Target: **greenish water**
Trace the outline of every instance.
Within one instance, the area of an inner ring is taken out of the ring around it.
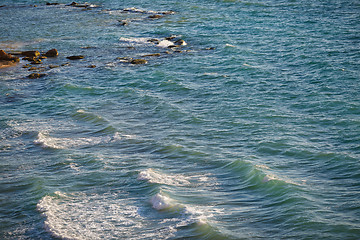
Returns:
[[[15,67],[0,70],[0,239],[360,239],[360,3],[356,1],[333,0],[325,1],[230,1],[170,0],[152,1],[136,0],[127,2],[103,0],[94,1],[89,8],[68,6],[69,2],[60,0],[58,5],[46,5],[46,1],[14,1],[2,0],[0,10],[0,49],[10,52],[29,50],[46,51],[55,47],[59,52],[59,57],[44,59],[40,67],[47,76],[37,79],[26,78],[32,71],[22,67],[29,62],[23,60]],[[130,57],[147,59],[147,64],[137,65],[127,62]],[[165,47],[181,38],[188,44],[175,48]],[[84,59],[72,61],[65,57],[84,54]],[[149,18],[154,15],[162,15],[159,19]],[[170,35],[176,38],[165,41]]]

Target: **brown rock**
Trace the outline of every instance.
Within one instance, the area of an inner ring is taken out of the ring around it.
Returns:
[[[83,58],[85,57],[82,55],[73,55],[75,56],[71,56],[67,57],[67,59],[72,60],[84,59]]]
[[[134,64],[144,64],[148,63],[148,61],[144,59],[134,59],[129,63]]]
[[[8,61],[19,62],[19,58],[17,57],[12,56],[11,54],[7,54],[5,51],[1,50],[0,51],[0,61]]]
[[[88,65],[90,66],[86,66],[89,68],[96,68],[96,65]]]
[[[42,73],[33,73],[29,75],[28,78],[32,79],[36,79],[46,76],[46,74]]]
[[[55,57],[59,55],[58,51],[56,50],[58,49],[52,49],[48,51],[45,53],[46,58],[47,57]]]
[[[40,56],[40,52],[38,51],[24,51],[20,53],[22,54],[21,55],[28,57],[38,57]]]

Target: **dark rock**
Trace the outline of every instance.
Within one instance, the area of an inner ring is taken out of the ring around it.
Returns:
[[[171,37],[167,37],[164,39],[170,41],[176,38],[176,36],[169,36]]]
[[[96,68],[96,65],[88,65],[90,66],[86,66],[89,68]]]
[[[146,41],[149,42],[157,44],[160,42],[158,39],[150,39]]]
[[[215,50],[217,48],[213,47],[207,47],[209,48],[205,48],[205,50]]]
[[[56,50],[58,49],[52,49],[48,51],[45,53],[46,58],[47,57],[55,57],[59,55],[58,51]]]
[[[153,53],[155,54],[150,54],[144,55],[141,57],[154,57],[161,56],[161,54],[159,53]]]
[[[67,59],[72,60],[77,60],[82,59],[85,57],[82,55],[76,55],[72,56],[68,56]]]
[[[35,64],[42,64],[42,63],[41,59],[36,59],[30,63],[34,65]]]
[[[28,57],[38,57],[40,56],[40,52],[38,51],[24,51],[20,53],[22,54],[21,55]]]
[[[144,59],[134,59],[129,63],[134,64],[144,64],[148,63],[148,61]]]
[[[59,5],[59,3],[51,3],[47,2],[46,5]]]
[[[25,57],[21,59],[24,59],[22,60],[29,61],[34,61],[38,58],[34,57]]]
[[[147,18],[154,19],[158,19],[164,17],[163,15],[155,14],[156,15],[152,15]]]
[[[42,73],[33,73],[29,75],[28,78],[31,79],[36,79],[46,76],[46,74]]]

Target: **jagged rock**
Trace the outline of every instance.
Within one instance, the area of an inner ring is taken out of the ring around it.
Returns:
[[[10,54],[9,54],[2,50],[0,50],[0,61],[8,61],[19,62],[19,58],[17,57],[15,57]]]
[[[72,60],[84,59],[83,58],[85,57],[82,55],[76,55],[72,56],[68,56],[67,59]]]
[[[46,76],[46,74],[42,73],[33,73],[29,75],[28,78],[31,79],[36,79]]]
[[[20,53],[22,54],[21,55],[28,57],[38,57],[40,56],[40,52],[38,51],[24,51]]]
[[[55,57],[59,55],[58,51],[56,50],[58,49],[52,49],[48,51],[45,53],[46,58],[47,57]]]
[[[10,54],[9,54],[2,50],[0,50],[0,68],[8,67],[14,65],[18,62],[20,61],[18,57],[15,57]]]
[[[129,63],[134,64],[144,64],[148,63],[148,61],[144,59],[134,59]]]

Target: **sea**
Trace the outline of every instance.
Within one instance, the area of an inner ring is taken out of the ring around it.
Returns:
[[[0,239],[65,239],[74,240],[123,239],[265,240],[272,239],[318,240],[325,239],[360,240],[360,0],[128,0],[93,0],[73,3],[69,0],[0,0],[0,48],[8,53],[18,54],[23,51],[38,51],[43,54],[54,47],[60,55],[42,59],[41,64],[31,63],[20,56],[20,61],[16,66],[0,69]],[[67,57],[82,55],[81,59],[71,60]],[[33,73],[40,73],[35,77],[28,77]]]

